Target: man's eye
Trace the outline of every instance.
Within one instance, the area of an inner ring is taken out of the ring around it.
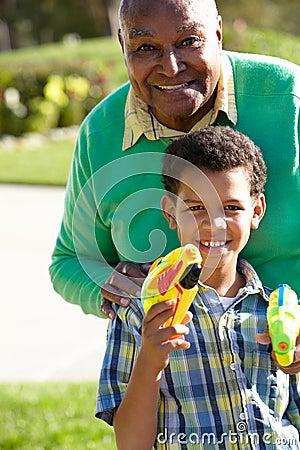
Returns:
[[[184,39],[181,44],[183,46],[193,46],[198,47],[202,46],[205,40],[202,38],[197,37],[193,36],[190,37],[185,39]]]
[[[154,50],[155,50],[154,46],[148,44],[145,44],[141,45],[138,49],[138,51],[144,52],[148,52]]]

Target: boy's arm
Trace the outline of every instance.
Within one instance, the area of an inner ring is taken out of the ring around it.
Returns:
[[[169,353],[175,350],[189,348],[189,343],[184,339],[184,335],[188,333],[188,328],[181,324],[163,328],[163,325],[169,317],[173,314],[175,301],[158,303],[150,309],[143,322],[142,335],[142,346],[134,367],[125,395],[119,407],[114,414],[114,419],[113,423],[115,431],[117,444],[119,450],[150,450],[153,446],[156,437],[157,429],[158,401],[159,395],[160,381],[162,370],[166,367],[169,362]],[[190,313],[188,313],[185,319],[185,323],[191,319]]]

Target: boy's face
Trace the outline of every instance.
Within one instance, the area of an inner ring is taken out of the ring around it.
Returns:
[[[201,189],[202,182],[196,183],[197,193],[185,184],[180,183],[176,201],[165,195],[162,200],[162,209],[171,229],[177,229],[179,239],[182,245],[189,243],[196,245],[199,249],[205,265],[205,261],[209,267],[222,267],[229,264],[235,270],[238,255],[245,246],[249,238],[250,230],[258,227],[265,210],[265,201],[263,193],[255,200],[250,195],[250,188],[246,171],[242,167],[227,171],[202,171],[212,185],[215,190],[215,200],[205,204],[201,199]],[[221,215],[212,203],[222,203],[223,215]],[[184,175],[185,179],[189,179],[189,167]]]

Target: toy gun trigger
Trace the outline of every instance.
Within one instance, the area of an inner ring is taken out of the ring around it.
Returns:
[[[198,282],[200,276],[201,270],[201,265],[199,264],[193,263],[195,264],[190,265],[185,271],[182,277],[179,281],[180,286],[184,288],[185,289],[191,289],[195,287]]]

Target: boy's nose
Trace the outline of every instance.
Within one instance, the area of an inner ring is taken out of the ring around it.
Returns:
[[[222,217],[211,214],[209,216],[208,212],[203,219],[201,224],[202,228],[211,230],[212,232],[226,230],[226,220]]]

